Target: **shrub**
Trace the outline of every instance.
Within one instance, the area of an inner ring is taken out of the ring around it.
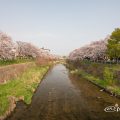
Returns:
[[[109,85],[113,85],[114,83],[114,76],[113,72],[110,68],[106,67],[105,66],[104,73],[104,79]]]

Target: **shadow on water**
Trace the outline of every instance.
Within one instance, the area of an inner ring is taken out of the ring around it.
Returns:
[[[104,92],[101,92],[99,88],[88,81],[82,78],[76,76],[70,75],[68,71],[64,65],[60,64],[58,64],[51,69],[45,77],[39,86],[33,97],[31,104],[27,106],[22,102],[18,102],[16,107],[14,111],[6,120],[116,120],[120,119],[120,111],[116,112],[108,113],[104,111],[104,108],[111,105],[115,105],[117,102],[120,106],[120,100],[114,97],[112,97],[108,94]]]

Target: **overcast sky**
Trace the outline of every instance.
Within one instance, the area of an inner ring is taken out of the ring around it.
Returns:
[[[113,28],[120,27],[120,0],[0,0],[0,31],[6,32],[8,34],[14,39],[12,40],[18,41],[18,40],[30,42],[39,47],[43,47],[51,49],[51,52],[56,54],[63,55],[67,55],[73,50],[91,42],[96,40],[103,39],[115,29]]]

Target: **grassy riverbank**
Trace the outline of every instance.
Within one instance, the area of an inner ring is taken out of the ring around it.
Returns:
[[[29,104],[31,101],[31,99],[35,90],[40,82],[40,81],[46,73],[48,71],[49,67],[48,65],[39,67],[34,64],[33,65],[33,66],[28,69],[20,76],[14,79],[9,81],[5,84],[1,84],[0,87],[0,116],[5,114],[5,113],[9,108],[11,103],[10,102],[10,98],[13,97],[15,98],[15,101],[17,101],[21,99],[24,100],[25,103]]]
[[[82,62],[78,61],[80,62],[76,62],[74,63],[72,62],[68,64],[68,66],[71,70],[71,73],[74,74],[80,75],[82,77],[88,80],[101,87],[102,88],[103,88],[107,91],[115,95],[119,95],[120,97],[120,65],[118,64],[108,64],[98,63],[86,62]]]
[[[3,61],[5,60],[0,60],[0,66],[5,66],[13,64],[18,64],[22,63],[31,62],[34,60],[32,59],[16,59],[14,60],[9,60]]]

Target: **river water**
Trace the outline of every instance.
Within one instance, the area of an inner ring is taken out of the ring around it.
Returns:
[[[69,72],[65,66],[61,64],[57,64],[50,70],[39,85],[33,97],[31,104],[27,106],[22,102],[18,102],[16,107],[14,111],[6,120],[120,120],[120,111],[118,112],[106,112],[105,113],[104,108],[108,106],[113,106],[117,103],[119,106],[120,104],[120,99],[115,98],[104,92],[99,89],[101,88],[99,88],[88,81],[82,78],[75,76],[69,74]]]

